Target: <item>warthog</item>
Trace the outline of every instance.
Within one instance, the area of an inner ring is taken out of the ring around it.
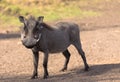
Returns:
[[[47,78],[49,74],[48,73],[47,67],[48,59],[48,54],[51,53],[57,53],[62,52],[66,60],[65,59],[64,67],[60,70],[63,71],[67,70],[67,66],[69,62],[70,56],[69,50],[67,49],[71,44],[75,46],[82,58],[85,66],[85,70],[86,72],[89,68],[88,64],[87,63],[84,51],[83,52],[80,40],[79,31],[79,26],[77,24],[65,22],[60,22],[53,26],[49,26],[49,25],[43,22],[43,16],[38,17],[37,19],[32,16],[31,16],[27,19],[22,16],[19,16],[19,20],[25,25],[19,29],[21,29],[21,40],[24,46],[32,50],[33,54],[33,59],[34,69],[33,74],[31,78],[32,79],[37,78],[38,76],[38,70],[37,72],[38,67],[39,55],[39,51],[43,52],[44,54],[44,59],[43,63],[44,71],[44,77],[42,78]]]

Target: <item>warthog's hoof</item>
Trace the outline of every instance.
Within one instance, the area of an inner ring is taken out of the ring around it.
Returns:
[[[31,77],[31,79],[35,79],[39,77],[37,76],[39,75],[35,74]]]
[[[33,76],[35,77],[31,77],[31,79],[37,79],[39,77],[37,76]]]
[[[49,76],[48,75],[44,75],[43,79],[47,79]]]
[[[86,66],[85,69],[85,71],[89,71],[89,66]]]
[[[60,72],[63,72],[67,70],[67,67],[65,67],[61,69]]]

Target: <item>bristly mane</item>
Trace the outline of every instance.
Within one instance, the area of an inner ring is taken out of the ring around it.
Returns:
[[[49,30],[51,30],[51,31],[55,29],[53,28],[49,25],[43,22],[42,21],[41,25]],[[28,20],[33,22],[36,21],[37,21],[35,17],[31,15],[28,17]]]
[[[28,15],[27,23],[34,25],[35,25],[37,21],[35,17],[31,15],[29,17]]]
[[[28,19],[35,20],[36,20],[34,16],[30,15],[29,14]]]
[[[49,25],[43,22],[42,24],[41,22],[41,25],[49,30],[53,30],[51,31],[56,30]]]

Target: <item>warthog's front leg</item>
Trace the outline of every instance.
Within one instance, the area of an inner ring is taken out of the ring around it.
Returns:
[[[32,79],[34,79],[38,77],[38,70],[37,72],[38,66],[39,56],[39,52],[37,52],[32,50],[33,54],[33,59],[34,69],[33,74],[31,78]]]
[[[45,52],[44,55],[43,65],[44,69],[44,77],[43,78],[45,79],[49,76],[47,68],[48,60],[48,52]]]

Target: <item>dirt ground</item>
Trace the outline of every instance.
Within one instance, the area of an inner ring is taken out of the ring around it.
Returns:
[[[91,9],[102,12],[102,15],[95,17],[87,18],[79,20],[75,19],[71,21],[77,21],[78,24],[81,25],[81,32],[80,34],[83,48],[86,54],[86,57],[88,62],[90,66],[90,70],[88,72],[84,72],[83,68],[84,68],[83,62],[81,58],[76,50],[73,46],[70,46],[69,49],[71,54],[71,58],[68,66],[68,70],[65,72],[59,72],[59,70],[63,67],[64,61],[65,60],[62,54],[61,53],[51,54],[50,53],[48,67],[50,77],[47,79],[42,79],[43,75],[43,70],[42,63],[43,59],[43,55],[40,51],[39,70],[39,78],[33,80],[29,79],[32,74],[33,69],[32,58],[32,54],[31,50],[26,49],[21,43],[20,39],[20,35],[17,33],[6,33],[0,32],[0,82],[68,82],[116,82],[120,82],[120,1],[118,0],[111,2],[110,2],[106,0],[106,2],[98,4],[98,8],[84,7],[83,8],[88,10]]]

